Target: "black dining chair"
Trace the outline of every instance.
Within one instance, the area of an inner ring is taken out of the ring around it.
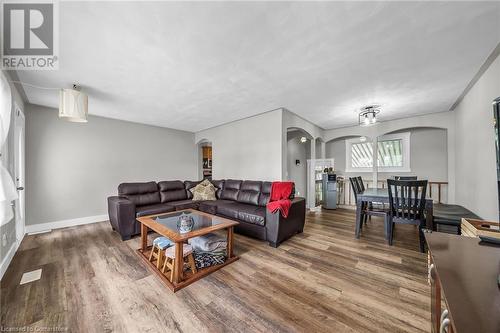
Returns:
[[[424,214],[426,199],[427,180],[394,180],[389,179],[387,180],[389,199],[389,216],[388,223],[389,245],[392,245],[393,241],[395,223],[417,225],[419,229],[419,240],[421,252],[424,252],[424,247],[425,243],[423,231],[426,225],[426,220]]]
[[[360,184],[357,177],[349,177],[349,179],[354,196],[355,202],[357,207],[357,198],[358,194],[363,192],[364,190],[364,186],[362,182]],[[366,203],[364,202],[362,203],[361,216],[361,224],[365,223],[366,225],[366,217],[367,217],[364,213],[366,209]]]
[[[416,180],[419,178],[416,176],[393,176],[393,179],[396,180],[403,180],[408,181],[412,180]]]
[[[357,176],[359,177],[355,177],[355,178],[357,182],[359,191],[363,192],[366,188],[364,184],[363,180],[361,176]],[[373,210],[373,203],[368,201],[366,209]],[[368,218],[371,222],[371,215],[368,215]],[[367,223],[367,219],[365,218],[364,222]]]
[[[359,189],[362,191],[364,191],[366,188],[365,187],[361,176],[357,176],[359,177],[355,177],[356,180],[358,184]]]
[[[374,208],[372,202],[361,202],[361,214],[359,228],[361,231],[363,223],[366,224],[369,217],[371,221],[371,216],[378,216],[384,218],[384,228],[386,235],[384,236],[388,237],[388,231],[387,227],[388,223],[388,215],[386,209],[380,209]],[[363,183],[361,177],[350,177],[349,179],[352,187],[356,203],[357,203],[357,196],[365,190],[364,184]]]

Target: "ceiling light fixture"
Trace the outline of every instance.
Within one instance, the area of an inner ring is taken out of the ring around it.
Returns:
[[[71,122],[87,122],[88,108],[88,95],[80,91],[78,86],[73,85],[73,89],[60,89],[59,118],[65,119]]]
[[[73,83],[73,87],[68,89],[60,88],[44,87],[18,81],[9,81],[15,84],[19,84],[30,87],[38,89],[51,90],[60,90],[59,109],[59,118],[67,120],[71,122],[87,122],[88,110],[88,95],[80,91],[80,87]]]
[[[300,138],[300,142],[303,143],[305,143],[307,140],[307,138],[303,136],[303,137]]]
[[[377,121],[376,115],[380,112],[380,105],[370,105],[362,108],[361,107],[361,112],[359,113],[358,120],[359,126],[363,126],[364,127],[374,125]]]

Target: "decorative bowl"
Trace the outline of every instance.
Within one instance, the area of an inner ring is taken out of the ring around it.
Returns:
[[[180,233],[187,233],[191,231],[192,231],[194,225],[194,221],[193,217],[187,214],[184,214],[180,216],[177,223],[177,227]]]

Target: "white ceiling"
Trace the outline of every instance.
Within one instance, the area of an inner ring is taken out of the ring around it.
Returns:
[[[50,87],[68,87],[76,81],[89,93],[89,112],[95,115],[191,131],[196,131],[281,107],[288,109],[324,128],[332,128],[356,124],[358,108],[370,103],[382,104],[381,120],[448,110],[500,40],[500,2],[494,2],[269,2],[175,2],[60,2],[60,69],[56,71],[26,71],[17,73],[22,81]],[[30,103],[58,107],[58,92],[26,88],[26,93]]]

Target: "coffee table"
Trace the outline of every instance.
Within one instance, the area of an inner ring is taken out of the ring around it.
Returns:
[[[147,216],[136,218],[141,225],[141,247],[137,251],[142,259],[146,262],[149,268],[160,277],[165,284],[174,292],[179,290],[223,267],[239,259],[239,257],[233,255],[233,228],[240,223],[232,220],[191,209],[187,209],[174,212]],[[188,271],[183,273],[184,262],[183,257],[183,244],[189,239],[223,229],[227,230],[227,257],[224,263],[200,269],[194,274]],[[156,265],[149,261],[149,257],[152,246],[148,245],[148,240],[147,235],[150,229],[161,235],[166,237],[175,243],[174,275],[172,282],[158,269]],[[177,226],[178,219],[183,214],[187,214],[193,218],[194,224],[190,232],[181,233]]]

